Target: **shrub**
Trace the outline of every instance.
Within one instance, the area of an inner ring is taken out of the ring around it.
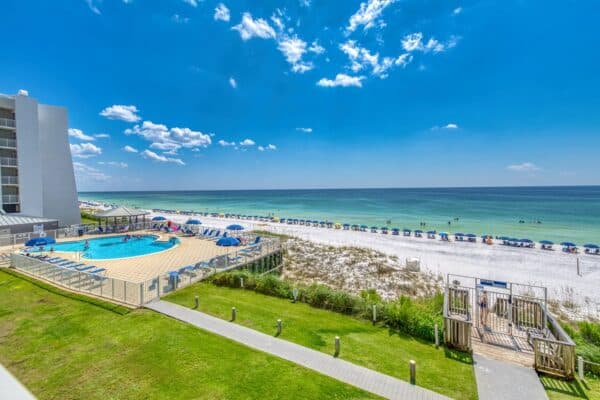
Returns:
[[[600,347],[600,324],[593,323],[589,322],[579,322],[579,330],[583,338],[589,343]]]

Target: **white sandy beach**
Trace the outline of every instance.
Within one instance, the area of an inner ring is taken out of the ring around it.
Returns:
[[[479,243],[457,242],[446,242],[424,238],[406,237],[345,230],[266,222],[199,216],[203,225],[222,229],[233,223],[238,223],[249,229],[265,230],[275,233],[284,234],[326,245],[361,247],[376,250],[401,259],[417,257],[421,260],[421,268],[444,277],[450,273],[548,287],[548,298],[564,303],[575,302],[578,306],[577,310],[564,310],[574,317],[586,316],[600,319],[600,256],[583,254],[574,255],[562,252],[559,245],[554,251],[536,249],[510,247],[497,244],[491,245]],[[183,223],[191,217],[187,215],[159,213],[177,223]],[[577,276],[577,258],[579,257],[581,276]]]

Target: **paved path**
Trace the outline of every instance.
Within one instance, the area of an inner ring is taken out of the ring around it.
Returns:
[[[519,400],[523,399],[532,400],[547,400],[548,398],[544,389],[536,373],[533,369],[504,361],[495,360],[478,354],[474,354],[475,371],[479,400],[493,400],[497,399],[510,400]]]
[[[0,364],[0,399],[21,400],[35,400],[35,398],[13,375]]]
[[[259,332],[224,320],[165,301],[157,301],[146,304],[147,308],[167,315],[213,333],[243,344],[250,347],[277,356],[364,390],[389,399],[417,399],[421,400],[438,399],[446,399],[446,397],[381,373],[371,370],[305,347],[280,339]]]

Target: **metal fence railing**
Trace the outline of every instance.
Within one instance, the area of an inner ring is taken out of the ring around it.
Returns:
[[[57,265],[36,257],[15,253],[11,253],[11,267],[35,277],[68,289],[116,301],[137,307],[159,298],[164,295],[197,282],[219,272],[240,267],[253,262],[265,262],[281,250],[280,242],[276,239],[267,239],[257,244],[235,250],[192,265],[184,266],[162,274],[143,282],[132,282],[106,276],[102,274],[93,274],[67,267]]]
[[[13,119],[4,118],[0,118],[0,127],[7,128],[15,128],[16,126],[16,121]]]

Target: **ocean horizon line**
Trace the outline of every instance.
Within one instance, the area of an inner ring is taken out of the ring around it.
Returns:
[[[198,192],[232,192],[285,191],[341,191],[364,190],[438,190],[442,189],[457,190],[482,189],[535,189],[574,188],[600,188],[600,184],[590,184],[588,185],[527,185],[487,186],[438,186],[416,187],[347,187],[333,188],[329,187],[319,188],[277,188],[270,189],[266,188],[250,189],[156,189],[134,190],[97,190],[77,191],[81,194],[90,193],[148,193],[152,192],[169,193]]]

